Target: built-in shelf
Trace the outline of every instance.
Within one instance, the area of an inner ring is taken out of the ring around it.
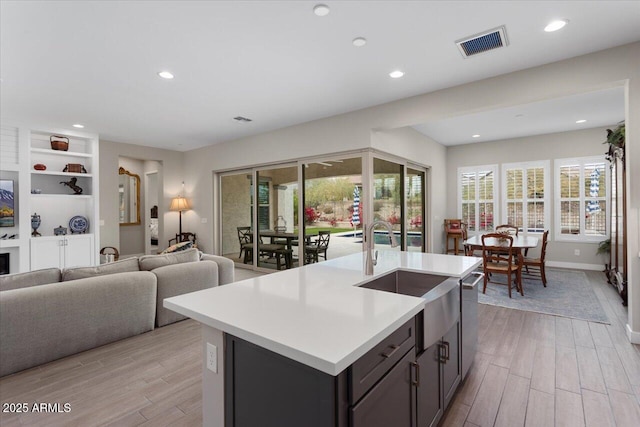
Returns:
[[[36,148],[31,148],[31,152],[34,153],[63,156],[74,157],[90,158],[93,156],[92,154],[76,152],[65,151],[48,149]]]
[[[42,194],[31,194],[32,197],[37,198],[65,198],[82,199],[86,199],[94,197],[92,195],[82,194],[44,194],[40,193]]]
[[[42,171],[34,170],[30,172],[35,175],[40,175],[61,176],[65,176],[86,177],[91,177],[94,175],[87,173],[74,173],[68,172],[46,171],[48,170]]]
[[[21,239],[3,239],[1,240],[0,241],[0,248],[8,248],[19,247],[21,243]]]
[[[4,171],[19,172],[20,170],[20,165],[11,163],[0,163],[0,170]]]
[[[98,204],[99,184],[99,135],[72,130],[64,131],[59,129],[52,131],[23,127],[11,127],[2,124],[2,143],[0,147],[0,170],[3,179],[14,180],[16,224],[11,231],[0,227],[0,234],[17,234],[21,238],[0,240],[0,253],[10,253],[11,273],[25,272],[45,266],[65,267],[60,262],[60,247],[51,243],[55,229],[61,225],[70,231],[69,221],[78,215],[86,218],[90,226],[91,235],[68,236],[68,240],[83,240],[82,249],[75,249],[65,255],[74,259],[73,265],[96,265],[99,258],[100,233]],[[52,150],[50,140],[53,135],[68,139],[70,151]],[[38,232],[48,237],[32,238],[31,217],[35,214],[42,216]],[[74,194],[70,181],[75,182],[82,190],[82,194]],[[75,171],[82,167],[90,173],[67,172],[70,168]],[[35,164],[44,164],[47,170],[34,170]],[[44,247],[44,243],[49,243],[49,247]],[[40,192],[35,194],[30,191]]]

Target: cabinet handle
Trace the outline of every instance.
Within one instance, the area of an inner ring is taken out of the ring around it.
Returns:
[[[415,369],[415,379],[416,380],[412,381],[412,385],[419,387],[420,383],[420,367],[418,363],[414,361],[415,362],[411,362],[411,364]]]
[[[439,351],[438,357],[440,362],[444,364],[446,364],[447,359],[446,356],[446,350],[444,344],[438,344],[438,353]]]
[[[445,360],[450,360],[450,343],[445,341],[443,344],[445,349]]]
[[[397,345],[394,344],[387,347],[391,349],[391,351],[387,352],[383,352],[382,351],[381,356],[385,358],[390,358],[400,347],[401,346]]]

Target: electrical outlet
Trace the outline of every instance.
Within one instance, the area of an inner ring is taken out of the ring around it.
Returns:
[[[580,249],[574,249],[574,255],[576,256],[580,256]]]
[[[204,224],[208,222],[208,219],[206,218],[201,218],[201,223]]]
[[[206,348],[207,368],[212,371],[212,372],[217,373],[217,347],[211,343],[207,343]]]

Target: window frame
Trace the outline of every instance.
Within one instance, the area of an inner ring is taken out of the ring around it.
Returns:
[[[603,154],[599,156],[590,156],[554,159],[554,189],[555,193],[554,198],[554,220],[555,228],[554,235],[556,241],[565,242],[574,242],[597,243],[609,238],[610,234],[611,198],[611,182],[609,170],[609,163]],[[585,165],[595,163],[600,163],[604,164],[605,183],[605,196],[596,198],[605,202],[605,235],[589,235],[585,234],[586,229],[585,222],[585,203],[592,198],[585,195],[585,180],[588,179],[585,175]],[[580,234],[561,234],[561,204],[563,200],[561,197],[561,175],[560,171],[562,167],[578,165],[580,170],[579,179],[579,202]]]
[[[524,234],[542,235],[544,231],[551,228],[551,198],[550,193],[551,169],[549,160],[541,160],[539,161],[505,163],[501,165],[501,176],[502,181],[501,194],[501,208],[502,218],[508,219],[508,203],[511,201],[518,201],[517,199],[507,199],[508,189],[507,170],[521,169],[523,172],[522,192],[523,196],[520,201],[523,205],[523,227],[519,230]],[[541,199],[529,199],[526,195],[528,194],[526,186],[528,181],[527,174],[527,170],[533,168],[543,168],[544,180],[543,184],[544,190],[544,197]],[[525,227],[528,217],[528,202],[540,200],[544,203],[544,223],[541,231],[528,231],[528,227]]]
[[[465,220],[462,215],[462,174],[475,173],[477,178],[478,172],[489,171],[493,172],[494,179],[493,186],[493,230],[495,230],[495,226],[500,224],[499,220],[500,216],[499,199],[500,195],[498,190],[500,185],[499,168],[499,164],[459,167],[457,171],[457,212],[458,218]],[[476,226],[474,230],[470,229],[469,224],[467,224],[467,231],[469,236],[482,234],[490,230],[479,230],[480,220],[480,204],[485,203],[487,199],[483,202],[479,199],[480,193],[479,184],[479,180],[476,178],[475,198],[474,202],[475,206],[475,216]]]

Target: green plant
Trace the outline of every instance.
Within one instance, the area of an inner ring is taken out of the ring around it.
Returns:
[[[608,240],[604,240],[599,243],[597,251],[597,255],[605,255],[610,253],[611,249],[611,239],[606,239]]]
[[[625,123],[621,122],[614,130],[607,129],[607,138],[604,144],[608,144],[611,146],[618,148],[623,148],[625,143]]]

